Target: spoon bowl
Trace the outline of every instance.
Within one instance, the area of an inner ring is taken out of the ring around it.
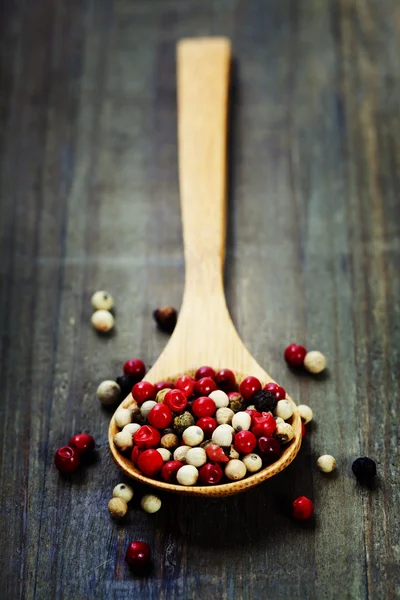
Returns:
[[[227,308],[223,285],[223,271],[225,252],[226,216],[226,148],[228,89],[231,49],[230,42],[225,38],[198,38],[179,41],[177,49],[179,173],[186,275],[183,301],[176,327],[166,347],[145,378],[148,382],[173,381],[182,374],[193,376],[198,367],[208,364],[215,369],[228,368],[235,372],[238,383],[250,375],[257,377],[264,385],[273,380],[251,355],[241,340],[233,324]],[[211,486],[186,486],[170,484],[144,476],[129,459],[120,454],[112,440],[118,431],[113,416],[109,429],[109,443],[112,456],[117,465],[126,475],[153,487],[185,495],[200,496],[222,496],[233,495],[258,484],[281,471],[293,461],[301,446],[301,419],[292,398],[287,398],[292,402],[294,410],[291,421],[295,434],[293,439],[284,449],[280,459],[262,470],[239,481]],[[119,406],[127,408],[133,400],[131,393]]]

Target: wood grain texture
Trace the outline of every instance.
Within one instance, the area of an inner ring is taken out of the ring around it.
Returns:
[[[2,1],[0,22],[1,284],[0,304],[1,362],[0,436],[1,594],[7,599],[168,598],[396,598],[400,596],[398,386],[400,375],[400,227],[399,223],[400,133],[400,7],[396,0],[302,0],[162,0]],[[106,507],[113,487],[121,479],[107,449],[108,413],[99,409],[94,393],[99,381],[117,375],[125,358],[139,355],[151,366],[165,345],[167,338],[155,330],[150,315],[157,304],[181,304],[184,272],[177,175],[175,46],[180,37],[215,34],[229,36],[237,59],[231,133],[230,200],[226,270],[227,301],[236,326],[253,355],[299,401],[312,405],[316,420],[296,461],[276,478],[240,496],[219,500],[165,496],[162,511],[150,517],[138,509],[140,489],[124,526],[109,521]],[[52,466],[53,451],[79,429],[92,432],[98,442],[97,461],[70,479],[60,478]],[[320,379],[291,373],[282,361],[283,346],[294,339],[325,352],[329,362],[329,376]],[[108,288],[117,300],[115,335],[101,339],[89,328],[91,292]],[[155,561],[152,577],[136,579],[125,567],[123,557],[129,540],[146,539],[152,545]],[[353,457],[366,454],[376,459],[380,476],[375,490],[358,487],[349,470]],[[316,522],[298,526],[285,515],[285,503],[301,493],[314,498],[317,510]],[[325,478],[316,470],[316,458],[327,451],[338,460],[337,476]]]

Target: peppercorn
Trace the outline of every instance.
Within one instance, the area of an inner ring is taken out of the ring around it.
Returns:
[[[237,459],[233,459],[228,462],[225,468],[225,476],[229,479],[234,481],[242,479],[246,474],[247,469],[245,465],[242,461]]]
[[[235,431],[249,430],[251,425],[251,416],[247,413],[243,411],[242,411],[235,413],[232,419],[232,425]]]
[[[229,396],[229,408],[235,412],[244,411],[246,408],[246,403],[242,397],[238,392],[232,392]]]
[[[227,407],[229,403],[229,399],[227,394],[224,391],[220,390],[214,390],[214,391],[210,393],[208,397],[214,400],[217,409]]]
[[[234,414],[234,413],[230,408],[224,407],[218,409],[215,416],[216,420],[219,425],[226,424],[230,424],[232,421]]]
[[[165,463],[171,460],[171,453],[168,449],[161,447],[159,448],[157,448],[157,450],[161,455]]]
[[[99,400],[102,405],[107,406],[112,405],[116,403],[120,400],[121,396],[121,389],[119,385],[115,382],[111,380],[106,380],[101,382],[97,389],[96,393]]]
[[[193,425],[195,421],[193,415],[186,410],[184,413],[174,418],[173,423],[173,427],[177,434],[182,436],[185,429]]]
[[[119,408],[115,413],[114,417],[114,421],[117,427],[121,429],[123,428],[132,421],[132,413],[129,409],[125,408]]]
[[[304,362],[304,367],[310,372],[314,374],[318,374],[322,372],[326,367],[326,358],[321,352],[317,351],[310,351],[305,355]]]
[[[110,514],[113,518],[120,519],[126,515],[128,510],[128,506],[126,501],[120,497],[113,497],[108,504],[108,509]]]
[[[204,437],[204,433],[202,429],[196,425],[192,425],[185,429],[182,435],[182,439],[185,444],[193,447],[199,445],[203,441]]]
[[[116,382],[120,387],[121,391],[121,396],[122,398],[126,398],[131,392],[133,386],[134,386],[137,381],[136,377],[129,375],[124,375],[117,377]]]
[[[300,405],[297,407],[298,411],[301,418],[304,422],[305,424],[309,423],[312,420],[313,416],[313,412],[312,410],[309,406],[305,405]]]
[[[233,428],[226,424],[218,426],[214,431],[212,435],[212,440],[213,444],[220,446],[227,447],[232,444],[232,436]]]
[[[196,484],[199,474],[197,468],[192,465],[183,465],[178,471],[176,476],[178,482],[182,485],[190,486]]]
[[[106,291],[102,290],[94,293],[91,298],[91,303],[94,310],[106,310],[108,311],[112,309],[114,304],[113,297]]]
[[[317,463],[318,468],[323,472],[328,473],[332,472],[336,467],[336,461],[334,457],[330,455],[323,455],[318,458]]]
[[[275,408],[278,401],[274,393],[270,391],[266,390],[259,390],[254,394],[253,399],[254,405],[257,411],[262,412],[272,412]]]
[[[284,420],[286,420],[290,418],[293,414],[293,408],[292,403],[288,400],[279,400],[275,409],[275,416],[280,417]]]
[[[282,444],[286,444],[294,438],[294,430],[292,426],[288,423],[284,422],[285,423],[279,423],[276,425],[276,429],[274,434],[277,440]]]
[[[233,444],[229,447],[228,456],[230,460],[235,459],[239,459],[240,455]]]
[[[364,482],[368,482],[372,480],[376,475],[376,463],[371,459],[367,457],[360,457],[355,460],[352,465],[352,470],[357,479]]]
[[[157,309],[153,312],[153,317],[158,325],[159,329],[165,332],[170,333],[174,330],[177,320],[177,313],[176,309],[170,306],[164,306]]]
[[[153,400],[147,400],[142,404],[140,408],[140,412],[143,418],[147,419],[149,414],[153,408],[153,407],[157,405],[157,402]]]
[[[113,441],[116,447],[122,452],[127,450],[133,448],[134,443],[133,442],[133,434],[125,430],[125,427],[123,430],[114,435]]]
[[[160,498],[152,494],[147,494],[145,495],[144,495],[141,501],[141,508],[146,512],[150,514],[152,514],[156,512],[161,508],[161,503],[162,505]]]
[[[161,439],[160,443],[161,447],[168,449],[176,448],[179,444],[179,439],[177,435],[173,433],[169,433],[162,436]]]
[[[261,458],[258,454],[252,453],[245,455],[242,460],[245,465],[248,472],[253,473],[254,473],[260,470],[262,466],[262,460]]]
[[[173,457],[174,461],[178,461],[184,464],[186,464],[186,455],[188,451],[192,447],[185,445],[181,446],[179,446],[174,452]]]
[[[170,388],[164,388],[157,393],[156,398],[156,402],[159,403],[163,403],[166,394],[171,391]]]
[[[204,449],[199,447],[193,447],[187,451],[186,456],[186,463],[195,467],[198,468],[205,464],[207,461],[207,457],[206,453]]]
[[[133,497],[134,493],[132,488],[128,485],[124,483],[121,483],[114,487],[113,492],[113,497],[116,498],[120,498],[126,502],[127,504]]]
[[[109,311],[105,310],[96,310],[93,314],[91,318],[91,324],[98,332],[103,333],[108,333],[114,326],[114,317]]]

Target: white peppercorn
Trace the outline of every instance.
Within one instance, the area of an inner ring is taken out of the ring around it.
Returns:
[[[107,406],[113,405],[119,401],[121,397],[121,390],[119,385],[115,381],[109,380],[105,380],[99,384],[96,392],[98,399],[102,405]]]
[[[207,457],[206,453],[204,449],[199,447],[195,447],[188,450],[186,454],[186,463],[195,467],[198,468],[205,464],[207,461]]]
[[[230,447],[228,456],[230,460],[234,459],[238,459],[240,458],[240,454],[239,453],[235,448],[233,444]]]
[[[174,452],[173,456],[174,460],[181,462],[184,464],[186,463],[186,455],[188,451],[191,447],[186,445],[182,446],[179,446]]]
[[[117,497],[122,499],[123,500],[127,503],[133,498],[134,493],[132,488],[128,485],[124,483],[119,483],[121,484],[116,485],[113,490],[113,497]]]
[[[245,465],[248,472],[253,473],[254,473],[260,470],[262,466],[262,460],[260,456],[254,453],[252,453],[244,456],[242,460]]]
[[[288,423],[284,422],[282,423],[278,423],[276,427],[275,434],[276,439],[282,444],[286,444],[294,438],[294,430],[292,426]]]
[[[215,390],[209,394],[209,398],[210,398],[215,402],[217,409],[221,408],[228,407],[229,403],[229,399],[226,393],[221,390]]]
[[[162,436],[161,439],[160,443],[161,447],[168,449],[176,448],[179,444],[179,439],[177,435],[173,433],[169,433]]]
[[[231,428],[229,429],[224,425],[219,425],[212,434],[212,442],[220,446],[226,447],[232,445],[232,438],[233,438]]]
[[[318,458],[317,463],[318,468],[323,472],[328,473],[332,472],[336,467],[337,463],[334,457],[330,455],[323,455]]]
[[[171,453],[168,449],[161,447],[159,448],[157,448],[157,450],[161,455],[163,459],[164,462],[169,462],[167,461],[171,460]]]
[[[182,485],[190,486],[196,483],[199,475],[198,470],[192,465],[184,465],[178,470],[177,475],[177,481]]]
[[[233,481],[239,480],[243,478],[246,474],[246,467],[242,460],[234,459],[229,461],[226,465],[225,470],[225,476],[229,479]]]
[[[169,389],[163,389],[159,391],[156,396],[156,402],[159,403],[163,403],[166,394],[172,390]]]
[[[283,419],[280,417],[275,417],[276,424],[280,423],[284,423],[284,419]]]
[[[161,507],[161,501],[159,497],[152,494],[145,494],[141,500],[141,508],[146,512],[151,514],[157,512]]]
[[[128,510],[128,506],[126,501],[120,497],[113,497],[108,504],[108,509],[110,514],[113,518],[120,519],[126,515]]]
[[[142,404],[140,408],[140,412],[143,418],[147,419],[148,416],[153,407],[157,405],[157,402],[156,402],[152,400],[147,400]]]
[[[312,420],[313,416],[313,412],[311,408],[309,406],[305,405],[300,405],[297,407],[300,416],[304,422],[306,424],[307,424]]]
[[[277,404],[274,412],[276,416],[281,418],[285,420],[289,419],[293,414],[293,408],[292,404],[289,400],[283,399],[285,400],[279,400]]]
[[[108,311],[112,309],[114,304],[113,298],[109,292],[101,290],[94,293],[91,298],[91,303],[94,310],[104,310]]]
[[[132,413],[129,409],[125,408],[119,408],[115,413],[114,417],[114,421],[117,427],[121,429],[123,428],[132,421]]]
[[[182,435],[182,439],[185,444],[193,447],[199,445],[203,441],[204,437],[204,432],[199,426],[193,425],[185,429]]]
[[[98,331],[102,333],[106,333],[110,331],[114,326],[114,317],[109,311],[105,310],[98,310],[93,313],[91,319],[91,323],[94,328]]]
[[[123,429],[122,430],[123,433],[128,433],[132,436],[135,434],[138,429],[140,429],[141,425],[137,423],[130,423],[126,425],[125,425]]]
[[[216,420],[219,425],[224,424],[230,424],[232,421],[233,417],[235,413],[229,408],[225,407],[217,409],[215,416]]]
[[[129,431],[125,431],[125,427],[123,430],[114,435],[113,441],[115,445],[119,450],[123,452],[129,449],[133,448],[133,435]]]
[[[304,366],[310,373],[317,374],[321,373],[326,367],[326,358],[321,352],[317,351],[310,351],[305,355],[304,362]]]
[[[251,425],[251,416],[247,413],[243,411],[238,411],[240,412],[235,413],[232,419],[232,425],[235,431],[249,430]]]

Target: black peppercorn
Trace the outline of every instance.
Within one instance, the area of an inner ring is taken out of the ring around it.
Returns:
[[[254,394],[253,399],[253,403],[257,411],[262,412],[272,412],[275,408],[278,401],[274,393],[270,391],[266,390],[259,390]]]
[[[165,306],[157,309],[153,312],[153,316],[159,328],[160,329],[165,332],[170,333],[174,330],[177,320],[177,312],[175,308],[169,306]]]
[[[352,470],[357,479],[364,481],[370,481],[375,477],[376,473],[376,463],[371,459],[367,457],[360,457],[355,460],[352,465]]]
[[[116,379],[116,383],[120,386],[121,390],[121,397],[124,398],[131,392],[132,388],[137,382],[137,377],[129,375],[122,375]]]

